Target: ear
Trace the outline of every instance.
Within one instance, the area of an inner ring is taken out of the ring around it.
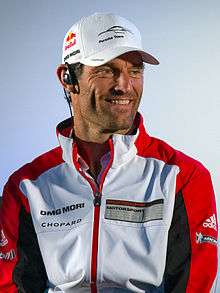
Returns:
[[[67,84],[64,79],[64,75],[67,70],[67,68],[65,64],[61,64],[59,65],[58,65],[56,73],[57,73],[57,76],[63,88],[65,88],[67,91],[72,92],[74,91],[74,85]]]

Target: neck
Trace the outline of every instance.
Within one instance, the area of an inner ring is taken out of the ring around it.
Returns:
[[[100,143],[85,141],[80,138],[76,136],[75,135],[75,140],[79,149],[78,152],[89,161],[95,160],[97,157],[101,156],[109,149],[108,142],[109,141],[103,142],[105,143]]]
[[[106,131],[98,125],[95,125],[91,123],[82,123],[80,119],[75,119],[75,115],[74,118],[74,127],[73,125],[75,136],[84,141],[84,142],[95,143],[98,145],[104,144],[112,135],[113,134],[122,134],[120,135],[130,134],[134,129],[134,124],[130,129],[126,129],[118,130],[114,132]]]
[[[108,141],[112,134],[116,133],[124,135],[127,134],[132,135],[135,129],[135,122],[132,126],[131,129],[127,129],[119,131],[112,133],[105,133],[102,129],[97,127],[97,125],[89,124],[82,123],[82,119],[75,119],[74,115],[74,123],[73,127],[74,131],[74,137],[78,147],[78,152],[86,162],[88,165],[92,174],[96,178],[100,171],[101,167],[100,161],[103,155],[109,151],[109,145]]]
[[[98,143],[85,141],[76,136],[75,135],[75,140],[77,144],[78,148],[78,152],[86,162],[88,164],[90,171],[96,179],[98,175],[101,170],[101,164],[100,162],[103,155],[108,152],[109,148],[108,141],[107,141],[103,143]]]

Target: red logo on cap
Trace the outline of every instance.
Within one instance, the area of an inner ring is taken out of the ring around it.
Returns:
[[[65,46],[64,50],[66,50],[70,48],[76,44],[76,34],[72,32],[69,32],[66,38],[65,42]]]

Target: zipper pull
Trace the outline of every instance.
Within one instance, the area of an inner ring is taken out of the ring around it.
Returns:
[[[101,206],[101,193],[97,192],[96,191],[96,195],[95,193],[93,204],[94,202],[94,206]]]

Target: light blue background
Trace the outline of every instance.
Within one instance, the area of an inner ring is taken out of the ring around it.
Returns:
[[[145,76],[145,88],[140,110],[145,118],[145,124],[150,134],[165,140],[175,147],[203,162],[211,172],[218,204],[220,206],[219,166],[220,162],[220,136],[219,132],[220,112],[220,2],[216,0],[199,0],[195,1],[185,0],[138,0],[110,1],[98,0],[94,1],[44,0],[33,1],[29,0],[1,0],[0,5],[0,97],[1,105],[0,112],[1,116],[0,131],[1,135],[0,168],[0,187],[1,191],[9,175],[16,169],[36,156],[57,145],[55,126],[59,121],[69,116],[68,108],[64,99],[62,91],[55,74],[56,67],[61,61],[61,51],[64,34],[74,22],[82,16],[97,12],[113,12],[126,17],[135,23],[141,31],[144,47],[160,60],[160,66],[147,66]]]

